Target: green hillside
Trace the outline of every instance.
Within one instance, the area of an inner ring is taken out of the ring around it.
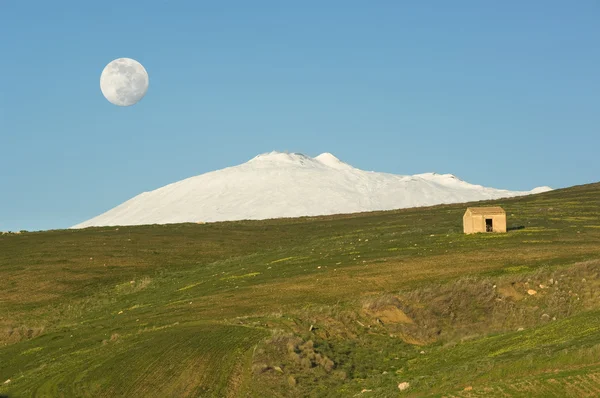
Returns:
[[[451,397],[600,397],[600,182],[526,197],[476,203],[500,205],[507,211],[509,233],[463,235],[462,218],[466,204],[338,216],[262,221],[94,228],[0,235],[0,397],[41,397],[353,397],[440,396]]]

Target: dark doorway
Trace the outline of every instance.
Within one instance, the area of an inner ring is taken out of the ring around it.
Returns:
[[[493,232],[493,220],[491,219],[485,219],[486,225],[486,232]]]

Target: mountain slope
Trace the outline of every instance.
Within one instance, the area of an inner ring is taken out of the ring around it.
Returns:
[[[153,397],[465,397],[598,397],[600,382],[600,182],[534,195],[481,203],[487,206],[502,206],[508,214],[508,234],[462,234],[463,204],[314,218],[155,226],[114,227],[0,234],[0,396]],[[399,396],[398,384],[410,384]]]
[[[145,192],[100,215],[73,227],[82,228],[93,226],[158,224],[189,222],[206,222],[324,215],[405,208],[501,198],[549,191],[549,187],[540,187],[530,191],[520,192],[496,189],[470,184],[449,174],[428,173],[409,176],[363,171],[341,161],[328,152],[313,158],[302,154],[273,152],[257,156],[244,164],[207,173],[170,184],[150,192]]]

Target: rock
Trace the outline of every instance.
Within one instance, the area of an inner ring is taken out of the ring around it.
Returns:
[[[398,384],[398,389],[401,391],[403,391],[409,388],[409,386],[410,386],[408,382],[403,382]]]
[[[421,351],[420,354],[425,354],[425,351]]]
[[[545,320],[549,320],[550,318],[551,317],[547,314],[543,314],[541,317],[541,319]]]
[[[280,366],[275,366],[273,369],[278,372],[281,373],[283,373],[283,371]]]
[[[582,283],[585,283],[586,281],[586,280],[584,277],[582,280]]]
[[[122,314],[124,312],[122,310],[118,312],[118,314]]]
[[[554,279],[552,277],[549,281],[549,284],[553,284],[554,283]]]
[[[10,383],[11,381],[11,379],[7,379],[3,384],[5,384],[5,385]]]
[[[533,290],[534,289],[530,289],[526,292],[530,295],[533,295],[537,294],[537,291]]]
[[[547,287],[545,285],[541,284],[538,286],[542,289],[545,289]]]
[[[520,327],[516,330],[518,331],[522,331],[525,329],[522,327]]]

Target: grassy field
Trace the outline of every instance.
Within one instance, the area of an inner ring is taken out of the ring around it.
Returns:
[[[464,204],[361,214],[262,221],[94,228],[0,235],[0,396],[5,397],[136,397],[195,396],[206,397],[390,397],[401,396],[490,397],[572,397],[600,397],[600,184],[591,184],[532,196],[477,203],[504,206],[510,230],[507,234],[462,235]]]

